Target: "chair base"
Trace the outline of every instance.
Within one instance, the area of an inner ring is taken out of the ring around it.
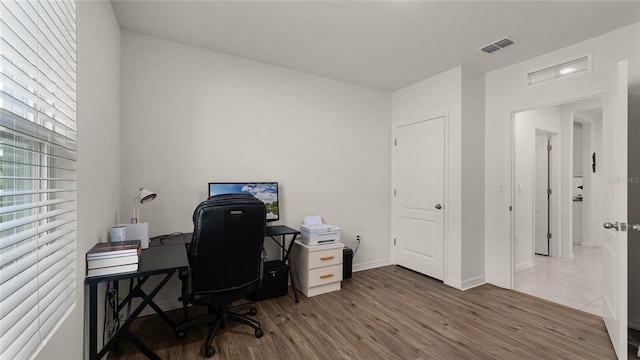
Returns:
[[[204,324],[212,324],[204,345],[204,353],[207,358],[212,357],[215,353],[212,343],[215,336],[219,329],[224,329],[226,322],[231,321],[241,323],[249,326],[253,328],[255,337],[258,338],[262,337],[263,333],[259,322],[247,316],[240,313],[240,311],[249,310],[248,314],[252,316],[257,314],[257,309],[253,303],[246,303],[229,307],[225,306],[215,307],[208,307],[209,314],[204,316],[193,319],[184,323],[176,328],[177,335],[180,339],[184,337],[184,332],[189,328]],[[186,308],[185,310],[185,319],[186,317]]]

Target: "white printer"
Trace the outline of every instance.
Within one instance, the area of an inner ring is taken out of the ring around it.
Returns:
[[[304,224],[300,225],[301,235],[301,242],[302,242],[308,245],[317,245],[340,242],[341,231],[340,227],[330,225],[322,223],[321,216],[306,216],[304,219]]]

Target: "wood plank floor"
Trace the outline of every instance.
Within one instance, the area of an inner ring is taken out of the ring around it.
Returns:
[[[297,360],[374,359],[615,359],[615,355],[601,318],[524,294],[487,285],[480,286],[463,292],[446,286],[440,282],[398,266],[387,266],[352,274],[354,278],[343,281],[343,290],[310,298],[302,296],[299,305],[293,302],[291,295],[259,302],[257,319],[262,325],[265,336],[256,340],[251,329],[239,324],[231,323],[214,338],[215,355],[212,359],[293,359]],[[184,340],[178,340],[172,330],[156,316],[148,316],[136,320],[132,328],[162,359],[191,359],[204,358],[203,345],[207,330],[206,326],[190,330]],[[130,344],[124,344],[118,351],[109,355],[109,359],[146,359]],[[181,322],[181,312],[173,311],[168,314]],[[197,308],[190,308],[190,313],[196,314]]]

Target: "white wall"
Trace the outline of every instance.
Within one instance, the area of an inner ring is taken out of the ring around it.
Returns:
[[[120,30],[109,1],[79,1],[77,5],[77,63],[78,121],[77,222],[76,307],[69,318],[65,321],[38,356],[39,359],[77,359],[86,358],[83,345],[88,343],[88,303],[88,291],[85,297],[85,252],[97,242],[107,241],[109,228],[115,221],[120,202],[119,126],[120,108],[119,101],[120,79]]]
[[[601,110],[595,112],[591,110],[581,111],[576,111],[574,119],[582,123],[583,141],[583,156],[582,160],[583,176],[583,192],[582,212],[583,216],[582,227],[581,245],[590,247],[595,246],[600,246],[602,242],[604,230],[601,224],[602,214],[603,188],[602,171],[592,172],[592,155],[595,151],[597,157],[601,155],[602,145],[602,122],[601,99],[597,98]],[[602,170],[602,163],[597,162],[597,170]]]
[[[583,241],[583,246],[601,246],[604,236],[604,229],[598,220],[603,220],[603,215],[604,175],[602,171],[597,171],[603,169],[602,156],[598,158],[598,154],[602,155],[603,127],[602,115],[601,114],[593,120],[590,125],[591,139],[591,153],[596,153],[596,173],[591,172],[589,179],[590,179],[589,189],[590,198],[585,200],[583,211],[588,211],[589,219],[594,219],[588,223],[589,227],[584,229],[590,233]],[[592,164],[592,161],[588,160],[589,164]]]
[[[280,186],[280,223],[297,229],[306,215],[321,215],[325,222],[342,227],[343,243],[354,248],[356,232],[361,235],[362,243],[354,259],[354,270],[389,264],[389,185],[390,181],[389,124],[390,94],[378,91],[129,32],[122,32],[122,92],[121,221],[128,221],[133,199],[139,186],[144,186],[158,193],[157,199],[141,208],[141,218],[148,222],[151,236],[181,231],[192,232],[192,213],[198,204],[207,198],[207,183],[214,181],[278,181]]]
[[[483,205],[484,138],[483,97],[484,80],[482,76],[459,66],[427,79],[392,93],[392,131],[395,133],[397,127],[443,116],[445,117],[445,194],[444,209],[445,213],[444,236],[444,283],[463,290],[484,282],[484,259],[476,254],[484,252],[484,238],[477,233],[482,233],[484,222],[482,213]],[[398,227],[392,222],[392,235]],[[392,174],[392,183],[396,175]]]
[[[584,135],[584,131],[582,123],[574,120],[573,127],[573,177],[583,177],[583,145],[584,141],[583,139]]]
[[[485,175],[485,236],[486,274],[488,282],[506,288],[511,288],[511,256],[512,250],[509,206],[511,201],[511,152],[510,143],[511,133],[510,122],[512,113],[542,106],[551,105],[588,97],[601,92],[618,61],[628,58],[631,91],[637,91],[640,83],[640,24],[636,24],[553,52],[545,55],[491,72],[486,74]],[[591,53],[593,66],[590,72],[530,87],[525,86],[526,73],[585,55]]]
[[[478,256],[485,252],[484,229],[485,218],[484,214],[485,162],[484,152],[485,144],[485,123],[484,119],[485,107],[485,75],[463,66],[462,71],[462,105],[461,144],[462,148],[461,173],[462,177],[461,192],[462,209],[461,213],[462,265],[462,288],[466,289],[481,284],[485,282],[485,261],[484,256]]]

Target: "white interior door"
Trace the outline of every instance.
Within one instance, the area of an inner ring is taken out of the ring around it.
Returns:
[[[534,209],[534,251],[536,254],[549,255],[549,241],[547,236],[550,231],[549,226],[549,207],[547,190],[549,189],[549,158],[547,147],[549,143],[549,135],[536,135],[535,150],[535,186]]]
[[[603,246],[603,317],[610,337],[618,358],[627,359],[627,227],[627,144],[628,98],[627,61],[622,61],[618,65],[604,94],[603,111],[603,151],[601,164],[604,171],[604,184],[603,219],[607,229],[604,233]]]
[[[443,223],[444,203],[444,117],[396,128],[395,174],[397,186],[395,190],[394,206],[395,226],[395,256],[397,264],[429,276],[442,280],[444,271],[443,251],[444,247]]]

